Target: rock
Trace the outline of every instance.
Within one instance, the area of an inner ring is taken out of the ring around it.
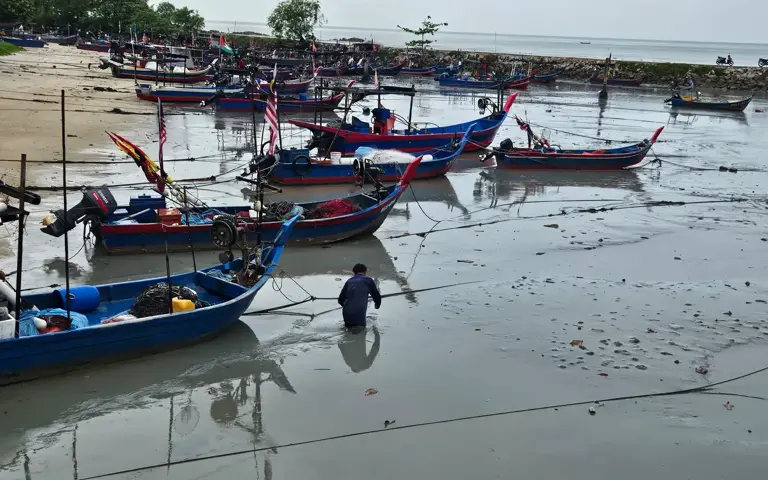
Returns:
[[[636,366],[635,364],[636,369],[642,370],[646,370],[649,368],[645,365],[641,364],[637,364]]]
[[[635,337],[630,337],[628,340],[629,343],[634,344],[639,344],[640,342],[640,340]]]

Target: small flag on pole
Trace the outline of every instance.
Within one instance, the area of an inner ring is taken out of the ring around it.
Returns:
[[[312,44],[312,52],[316,53],[318,50],[314,42]]]

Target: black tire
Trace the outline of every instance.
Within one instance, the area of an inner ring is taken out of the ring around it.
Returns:
[[[292,169],[294,173],[300,176],[304,176],[308,175],[311,171],[312,166],[311,164],[311,160],[308,156],[304,155],[300,155],[295,157],[292,163]]]
[[[264,156],[265,154],[265,147],[269,145],[270,143],[270,141],[265,141],[261,146],[260,150],[260,155]],[[280,149],[277,145],[275,148],[274,155],[278,155],[280,153]]]

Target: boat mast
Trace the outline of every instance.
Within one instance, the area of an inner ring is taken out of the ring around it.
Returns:
[[[413,105],[415,94],[415,86],[413,83],[411,86],[412,91],[412,95],[411,95],[409,108],[408,123],[408,131],[410,134],[412,119]]]
[[[23,257],[23,248],[24,228],[28,214],[25,210],[26,188],[26,167],[27,159],[26,154],[21,154],[21,161],[20,183],[19,216],[18,220],[19,226],[17,244],[17,265],[16,276],[15,321],[15,330],[14,334],[15,338],[19,337],[20,318],[21,308],[21,291],[22,279]]]
[[[68,212],[67,203],[67,178],[66,174],[67,170],[66,151],[65,106],[65,92],[62,88],[61,93],[61,130],[62,152],[62,174],[63,206],[64,212]],[[68,229],[64,232],[65,270],[65,306],[67,313],[67,318],[69,324],[71,322],[70,303],[71,303],[70,294],[69,252]]]

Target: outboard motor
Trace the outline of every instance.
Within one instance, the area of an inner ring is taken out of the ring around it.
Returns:
[[[507,138],[500,143],[498,148],[492,150],[484,157],[480,160],[483,162],[495,156],[497,161],[498,162],[503,161],[504,156],[513,149],[513,143],[511,139]]]
[[[110,191],[106,188],[87,190],[83,195],[83,200],[79,203],[67,211],[60,210],[54,211],[52,216],[44,217],[43,222],[44,226],[41,231],[54,237],[59,237],[76,227],[77,224],[90,220],[94,220],[105,221],[118,207],[117,203]]]

